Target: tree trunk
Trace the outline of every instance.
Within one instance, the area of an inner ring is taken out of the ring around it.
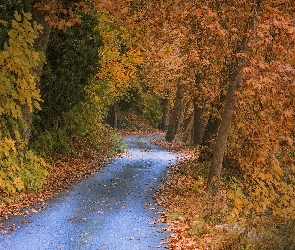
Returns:
[[[185,124],[185,118],[187,113],[189,109],[190,103],[191,105],[190,101],[184,103],[183,96],[182,96],[180,101],[179,114],[178,118],[176,131],[176,135],[178,134],[182,134],[184,132]]]
[[[51,28],[45,20],[45,18],[46,14],[35,9],[32,5],[31,1],[27,0],[23,0],[24,10],[26,12],[31,12],[32,16],[32,22],[35,21],[39,24],[42,25],[43,29],[40,33],[34,44],[34,50],[46,54],[46,51],[48,44],[51,31]],[[31,134],[32,124],[32,113],[28,105],[24,104],[21,108],[22,108],[23,118],[25,123],[25,127],[21,129],[21,136],[27,143],[26,149],[24,150],[27,150]],[[38,78],[37,80],[40,81],[41,75],[42,77],[43,67],[43,63],[41,63],[35,70],[35,72]]]
[[[249,17],[244,35],[241,46],[240,52],[246,56],[237,57],[237,63],[235,68],[233,72],[230,76],[230,83],[228,91],[226,95],[225,106],[223,111],[222,118],[213,152],[213,157],[209,173],[208,180],[208,184],[213,194],[217,192],[221,173],[223,159],[226,148],[228,136],[230,129],[231,124],[235,110],[237,100],[236,93],[239,89],[239,87],[242,83],[243,79],[243,69],[246,65],[248,61],[248,57],[250,52],[248,45],[249,40],[255,27],[255,21],[256,21],[262,0],[257,0],[252,9],[253,14]]]
[[[168,127],[168,129],[166,135],[166,139],[168,142],[172,142],[174,140],[177,130],[178,126],[178,122],[181,110],[182,104],[181,102],[183,98],[183,88],[180,82],[179,82],[177,86],[176,96],[175,98],[173,110]]]
[[[205,122],[204,121],[202,118],[202,116],[204,112],[204,104],[201,108],[198,104],[196,100],[194,102],[194,115],[193,134],[193,145],[201,145],[203,138]]]
[[[109,123],[112,128],[117,128],[117,108],[116,104],[113,104],[110,109],[109,116]]]
[[[215,138],[217,134],[220,123],[221,120],[216,116],[214,115],[210,115],[206,125],[204,129],[204,134],[203,134],[201,146],[202,146],[200,151],[199,158],[200,161],[207,161],[210,159],[212,159],[212,155],[213,141]]]
[[[205,100],[203,100],[199,101],[197,97],[195,96],[193,100],[194,121],[193,130],[193,145],[200,145],[202,142],[202,138],[204,133],[204,129],[205,123],[203,119],[202,120],[202,116],[204,112],[205,104]],[[200,89],[202,79],[203,79],[202,75],[204,75],[200,72],[197,72],[195,75],[195,87],[197,90]],[[201,107],[200,104],[200,103],[202,103]]]
[[[169,92],[168,90],[168,95],[164,98],[163,103],[163,113],[162,118],[161,125],[160,129],[164,131],[166,131],[168,126],[169,116],[169,108],[170,110],[169,103],[170,105],[169,96]]]
[[[192,114],[191,117],[188,118],[189,122],[187,124],[183,138],[183,141],[186,143],[190,143],[192,141],[191,138],[194,122],[194,114]]]

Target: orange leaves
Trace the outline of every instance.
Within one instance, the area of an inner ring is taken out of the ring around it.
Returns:
[[[100,81],[104,81],[108,83],[108,88],[112,95],[115,97],[122,95],[131,85],[132,80],[135,78],[138,68],[143,62],[141,54],[138,49],[133,49],[132,46],[133,41],[127,29],[122,27],[116,27],[111,19],[106,14],[102,13],[100,15],[100,24],[98,28],[99,31],[102,35],[104,46],[101,50],[100,69],[96,76],[96,80]]]
[[[79,12],[87,13],[91,11],[91,7],[87,4],[83,2],[79,2],[81,3],[75,3],[75,9]]]
[[[283,111],[283,115],[287,118],[295,117],[294,116],[294,112],[293,107],[289,107],[287,110]]]
[[[0,25],[7,26],[7,22],[4,20],[0,19]]]
[[[74,4],[71,8],[65,8],[60,4],[55,3],[51,2],[46,2],[48,3],[35,3],[34,8],[38,9],[38,10],[46,13],[46,15],[45,19],[49,25],[57,29],[64,29],[68,27],[74,26],[76,24],[81,22],[81,20],[77,15],[77,11],[83,12],[86,13],[90,11],[91,9],[89,5],[83,2]]]
[[[128,7],[124,7],[121,11],[122,14],[124,14],[128,13],[129,9]]]
[[[267,211],[272,211],[275,215],[286,218],[295,216],[292,205],[295,199],[293,190],[294,180],[290,177],[294,175],[291,167],[294,161],[294,146],[293,142],[294,132],[294,95],[295,87],[292,83],[295,76],[294,69],[289,64],[290,57],[289,50],[294,44],[289,32],[293,32],[291,28],[292,24],[288,22],[288,14],[279,9],[272,13],[264,13],[259,22],[256,35],[250,43],[250,63],[244,71],[245,83],[238,94],[239,102],[230,144],[228,152],[238,163],[243,169],[246,182],[237,184],[244,192],[249,204],[243,207],[239,215],[245,218],[263,214]],[[230,196],[238,211],[240,207],[239,197]],[[281,17],[276,16],[279,11]]]

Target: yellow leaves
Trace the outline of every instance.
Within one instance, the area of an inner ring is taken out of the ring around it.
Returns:
[[[284,173],[283,172],[280,166],[280,162],[276,159],[275,159],[271,161],[273,171],[278,174],[278,175],[283,176]]]
[[[261,216],[263,214],[271,212],[275,215],[279,216],[282,218],[290,218],[295,216],[294,212],[295,196],[294,189],[295,179],[289,178],[289,184],[285,180],[287,173],[291,170],[295,171],[295,167],[291,168],[283,169],[278,159],[273,159],[271,162],[270,168],[264,170],[253,167],[252,173],[248,173],[243,184],[237,183],[233,184],[232,191],[228,192],[228,197],[232,202],[232,216],[227,218],[231,220],[235,218],[245,219],[249,217]],[[246,195],[241,191],[244,190]]]
[[[15,30],[10,30],[8,33],[9,36],[13,39],[15,39],[17,36],[17,31]]]
[[[15,177],[13,183],[17,190],[19,190],[19,191],[23,189],[24,188],[24,184],[20,177],[16,177],[16,179]]]
[[[130,48],[130,35],[126,29],[122,27],[115,27],[113,23],[106,14],[102,13],[100,16],[100,26],[97,28],[102,35],[104,44],[104,46],[101,50],[100,69],[96,76],[96,79],[101,80],[108,81],[109,89],[114,96],[118,96],[125,92],[125,91],[130,85],[135,76],[137,71],[137,67],[143,63],[143,59],[139,50]],[[129,12],[127,7],[121,11]],[[122,46],[125,47],[122,51]]]
[[[10,149],[8,145],[4,145],[2,149],[5,156],[7,157],[9,154]]]
[[[14,15],[16,21],[20,22],[21,20],[22,19],[20,14],[16,11]]]
[[[35,186],[37,189],[43,182],[44,176],[49,175],[45,168],[46,164],[42,158],[39,158],[30,151],[25,154],[18,152],[19,146],[15,144],[21,144],[21,141],[16,141],[12,139],[6,137],[1,139],[0,140],[0,180],[0,191],[7,194],[14,193],[21,190],[25,188]],[[33,182],[37,182],[40,184],[35,183]]]
[[[32,14],[30,13],[23,13],[24,16],[27,21],[28,19],[28,21],[32,20]]]
[[[12,22],[12,29],[8,32],[9,40],[4,45],[3,51],[0,51],[0,98],[1,102],[0,113],[0,117],[5,117],[6,122],[0,121],[1,132],[0,137],[0,192],[8,193],[13,193],[29,186],[37,186],[42,184],[42,173],[40,172],[46,165],[43,160],[33,154],[29,158],[22,153],[23,149],[26,144],[21,138],[19,128],[26,126],[22,118],[22,114],[21,105],[27,104],[33,112],[33,102],[35,107],[40,108],[38,101],[40,101],[40,92],[37,87],[36,82],[36,77],[34,71],[41,61],[39,53],[34,51],[33,45],[36,38],[41,27],[36,24],[31,25],[29,21],[33,16],[29,13],[23,13],[23,17],[16,11],[14,15],[15,19]],[[38,184],[33,184],[34,180],[38,178]],[[29,184],[23,181],[31,179]],[[40,168],[39,172],[35,171]]]
[[[12,152],[16,153],[17,151],[15,145],[15,141],[11,139],[5,138],[0,141],[0,155],[1,157],[1,153],[6,157],[8,157],[11,152]],[[2,155],[1,159],[3,157]]]
[[[7,22],[4,20],[0,19],[0,25],[7,26]]]
[[[12,104],[10,105],[6,105],[0,113],[0,115],[4,113],[13,117],[17,117],[18,113],[16,105],[14,104],[14,100],[17,100],[21,104],[27,103],[32,109],[32,100],[39,97],[38,92],[33,71],[33,69],[39,65],[41,61],[39,53],[34,51],[32,47],[35,39],[37,38],[40,27],[36,26],[33,28],[28,20],[32,20],[32,15],[29,13],[23,13],[24,17],[23,23],[21,15],[16,11],[14,15],[16,20],[13,21],[13,28],[8,32],[9,38],[8,44],[6,45],[4,50],[0,52],[1,78],[0,84],[4,86],[0,94],[5,94],[8,99],[6,100]]]

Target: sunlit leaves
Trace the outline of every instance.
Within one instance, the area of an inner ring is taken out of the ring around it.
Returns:
[[[4,46],[4,50],[0,52],[0,63],[1,67],[0,76],[0,98],[1,102],[0,115],[0,124],[1,128],[0,139],[0,157],[1,185],[0,190],[5,193],[13,193],[24,188],[37,188],[41,187],[47,173],[45,169],[46,165],[44,161],[36,156],[30,151],[23,153],[25,143],[21,140],[19,131],[26,126],[22,119],[22,114],[21,105],[28,105],[31,113],[35,107],[39,107],[40,93],[36,84],[36,77],[33,71],[41,62],[38,52],[34,51],[32,46],[41,28],[35,22],[33,25],[29,22],[32,17],[28,12],[22,15],[16,11],[14,15],[15,20],[12,21],[12,29],[8,32],[9,38],[8,42]]]
[[[128,33],[128,30],[122,27],[117,27],[106,14],[102,13],[100,15],[100,24],[97,28],[102,36],[104,45],[100,52],[101,57],[100,62],[100,69],[95,78],[95,85],[93,85],[93,89],[100,89],[100,87],[106,84],[109,86],[105,89],[109,94],[111,99],[122,96],[131,85],[133,79],[135,79],[138,68],[142,63],[142,56],[139,50],[132,48],[132,39]],[[93,97],[97,100],[97,94]]]

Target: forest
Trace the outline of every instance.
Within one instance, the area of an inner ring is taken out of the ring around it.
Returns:
[[[248,1],[234,0],[111,0],[107,1],[95,0],[0,0],[0,128],[0,211],[10,204],[14,204],[28,193],[37,193],[46,185],[58,162],[65,158],[79,158],[81,152],[85,155],[94,154],[103,157],[112,157],[125,149],[119,131],[136,124],[126,115],[129,111],[139,116],[156,129],[165,133],[165,140],[159,141],[161,145],[187,149],[192,157],[182,160],[163,191],[170,203],[166,218],[176,231],[170,242],[175,249],[197,249],[196,244],[204,249],[295,249],[295,163],[294,123],[295,91],[295,6],[292,0],[252,0]],[[221,233],[217,225],[223,225]],[[236,226],[240,230],[230,230]],[[168,201],[161,200],[164,206]]]

